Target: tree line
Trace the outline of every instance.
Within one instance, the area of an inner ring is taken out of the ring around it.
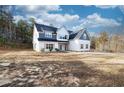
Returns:
[[[9,7],[11,6],[1,5],[0,8],[0,46],[5,47],[8,45],[10,46],[10,44],[13,48],[15,46],[16,48],[16,44],[29,44],[31,47],[32,40],[33,26],[35,22],[33,18],[31,18],[28,20],[20,20],[17,22],[14,21],[12,11],[10,11]]]
[[[91,40],[91,49],[95,49],[93,50],[98,51],[113,52],[124,52],[124,35],[114,34],[110,34],[106,32],[108,31],[104,31],[102,32],[96,37],[92,37]]]

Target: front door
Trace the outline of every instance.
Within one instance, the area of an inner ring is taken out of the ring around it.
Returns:
[[[62,45],[59,45],[59,49],[62,50],[63,50],[62,47]]]
[[[65,50],[67,50],[67,45],[65,45]]]
[[[62,51],[66,51],[68,49],[66,44],[59,44],[59,49]]]

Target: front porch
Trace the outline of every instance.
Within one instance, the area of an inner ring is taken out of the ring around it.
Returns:
[[[39,46],[40,44],[40,49],[38,50],[42,50],[47,52],[48,50],[48,52],[51,51],[68,51],[69,50],[68,47],[68,42],[63,42],[59,41],[61,42],[40,42]]]
[[[58,45],[58,49],[61,51],[67,51],[68,49],[68,43],[66,42],[59,42]]]

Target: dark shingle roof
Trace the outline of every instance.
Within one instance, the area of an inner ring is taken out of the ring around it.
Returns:
[[[69,39],[73,39],[77,36],[78,32],[74,33],[69,35]]]
[[[54,39],[49,38],[51,39],[48,38],[38,38],[38,41],[47,41],[60,42],[69,42],[67,41],[61,41]]]
[[[46,38],[38,38],[38,41],[58,41],[56,39]]]
[[[46,30],[47,31],[57,31],[57,28],[55,27],[45,25],[41,24],[35,23],[35,25],[38,31]]]
[[[68,31],[70,35],[73,31],[68,30]]]

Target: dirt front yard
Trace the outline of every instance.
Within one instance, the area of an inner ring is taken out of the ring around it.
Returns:
[[[26,86],[24,87],[33,86],[66,86],[116,86],[124,86],[124,53],[108,53],[88,52],[77,52],[57,53],[38,53],[34,51],[30,50],[0,50],[0,86]]]

